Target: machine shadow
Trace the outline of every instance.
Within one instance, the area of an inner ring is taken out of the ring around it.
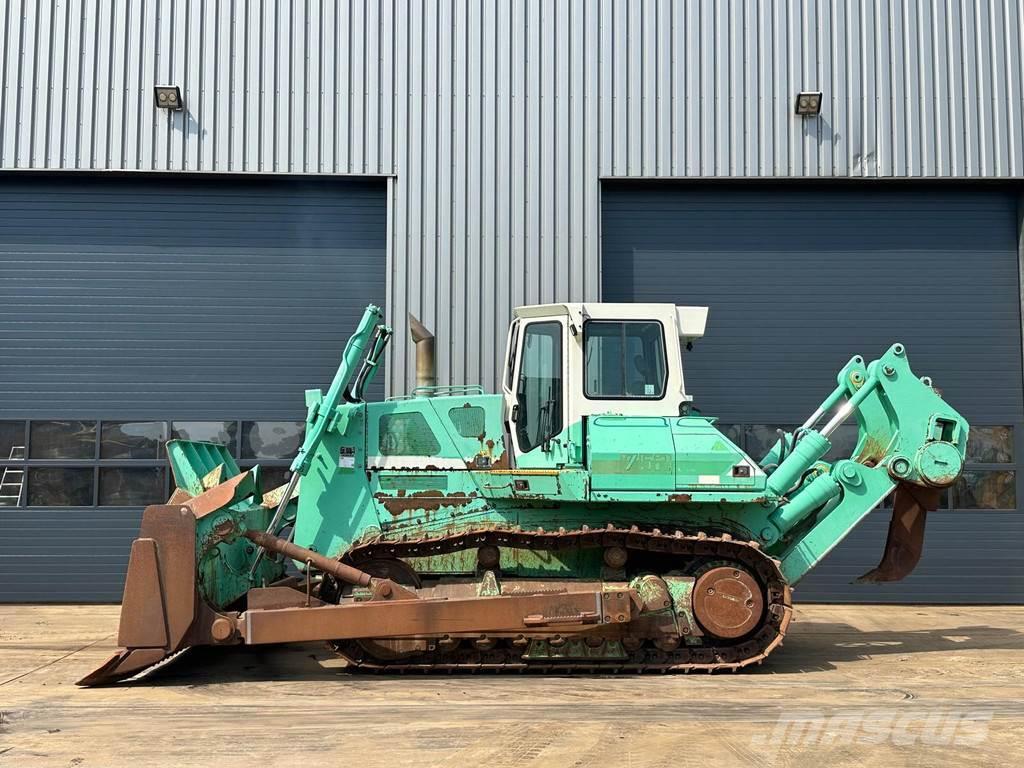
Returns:
[[[909,655],[939,652],[974,650],[1024,650],[1024,633],[1011,628],[978,625],[947,627],[923,630],[909,630],[901,629],[865,631],[844,623],[805,621],[799,624],[800,630],[795,634],[791,629],[782,648],[776,650],[756,672],[766,674],[793,674],[835,669],[837,664],[856,661],[882,655]]]
[[[957,626],[923,630],[887,630],[861,631],[846,623],[803,621],[798,632],[788,635],[783,647],[776,650],[762,665],[749,668],[738,674],[763,675],[805,674],[835,669],[838,664],[866,659],[881,655],[903,655],[972,650],[1024,650],[1024,633],[1012,628],[985,626]],[[354,684],[401,679],[407,683],[411,679],[437,680],[499,676],[492,672],[429,675],[352,672],[321,643],[272,646],[201,647],[190,650],[184,663],[168,665],[142,680],[122,685],[194,687],[242,682],[350,680]],[[540,675],[507,674],[500,678],[511,685]],[[550,673],[548,677],[608,677],[600,673],[577,673]]]

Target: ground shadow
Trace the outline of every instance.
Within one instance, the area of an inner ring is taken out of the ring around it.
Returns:
[[[919,654],[939,652],[949,653],[970,650],[1024,650],[1024,633],[1012,628],[985,626],[959,626],[920,630],[888,630],[862,631],[844,623],[816,622],[800,622],[801,631],[788,635],[782,648],[776,650],[758,671],[771,674],[799,673],[832,669],[839,663],[848,662],[884,655],[910,656]]]
[[[890,630],[860,631],[845,623],[802,621],[799,632],[790,634],[782,647],[775,650],[762,666],[750,668],[746,673],[758,675],[803,674],[834,669],[837,664],[891,654],[907,656],[939,652],[948,653],[972,650],[1024,650],[1024,633],[1010,628],[986,626],[955,626],[922,630]],[[277,646],[204,647],[192,649],[179,660],[130,685],[199,686],[245,681],[262,682],[277,680],[320,680],[342,677],[355,681],[392,678],[396,675],[373,675],[347,670],[323,643],[308,643]],[[525,676],[513,675],[508,680],[522,680]],[[469,675],[454,674],[445,677],[464,677]],[[601,676],[596,674],[572,676]]]

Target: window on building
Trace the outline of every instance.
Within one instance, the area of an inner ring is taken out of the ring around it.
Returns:
[[[1012,426],[975,426],[970,428],[966,454],[966,462],[972,464],[977,463],[1000,464],[1012,463],[1014,459],[1014,434]]]
[[[1014,428],[1009,425],[982,425],[970,427],[965,462],[966,469],[953,487],[953,506],[958,509],[1017,510],[1017,472],[1009,466],[1015,463],[1015,439]]]
[[[563,427],[562,334],[562,325],[557,322],[548,321],[527,324],[524,330],[519,374],[516,385],[517,411],[515,422],[519,446],[522,451],[529,451],[561,432]]]
[[[1016,472],[1011,470],[984,470],[966,469],[954,486],[953,501],[956,509],[1012,510],[1017,509],[1016,492]]]
[[[166,422],[103,422],[101,430],[100,459],[160,459],[160,449],[166,440],[167,426]]]
[[[21,421],[0,421],[0,461],[24,459],[26,455],[26,445],[25,422]]]
[[[30,459],[76,459],[88,460],[96,458],[96,442],[97,426],[95,421],[63,420],[65,421],[33,421],[30,426],[29,455]]]
[[[27,497],[29,506],[94,506],[94,469],[90,467],[31,467],[28,471],[28,490]]]
[[[166,499],[164,467],[101,467],[99,471],[99,494],[98,505],[103,506],[122,506],[135,507],[153,504]]]
[[[667,377],[667,366],[662,327],[660,323],[647,321],[605,321],[589,320],[584,325],[585,369],[585,396],[595,399],[659,399],[664,397]]]
[[[238,422],[232,421],[173,421],[171,425],[171,438],[199,442],[209,442],[219,444],[228,448],[232,455],[237,455],[237,444]]]
[[[301,446],[304,436],[305,423],[301,421],[242,421],[241,459],[285,459],[293,457]]]

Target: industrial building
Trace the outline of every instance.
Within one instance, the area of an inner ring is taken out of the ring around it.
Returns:
[[[855,353],[872,359],[900,340],[918,374],[928,374],[973,425],[967,472],[929,519],[924,559],[912,577],[898,584],[854,588],[849,580],[878,561],[889,515],[873,513],[797,591],[803,601],[1021,602],[1024,598],[1020,458],[1024,453],[1020,263],[1024,253],[1024,7],[1015,2],[632,0],[218,1],[8,0],[0,18],[0,601],[116,601],[143,505],[166,500],[170,486],[161,447],[170,436],[226,440],[243,466],[260,462],[279,480],[302,433],[303,389],[327,384],[360,311],[371,301],[385,307],[397,337],[375,396],[408,392],[413,374],[406,313],[414,313],[437,335],[439,381],[495,386],[512,307],[528,303],[605,300],[708,305],[708,334],[685,354],[688,387],[702,412],[716,415],[755,457],[781,426],[798,424],[834,385],[835,372]]]

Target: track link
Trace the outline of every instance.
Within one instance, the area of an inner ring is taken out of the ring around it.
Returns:
[[[496,647],[485,650],[463,648],[447,651],[438,646],[409,659],[381,660],[369,656],[356,640],[330,644],[356,670],[393,673],[463,673],[496,672],[583,673],[713,672],[732,671],[761,663],[782,641],[792,617],[791,591],[780,571],[779,562],[763,553],[756,542],[737,540],[727,534],[716,536],[704,533],[664,532],[658,529],[622,528],[609,525],[603,528],[552,531],[489,527],[427,537],[391,539],[382,536],[354,545],[343,558],[356,565],[371,559],[434,556],[485,545],[551,551],[590,547],[623,547],[629,550],[677,555],[683,564],[699,557],[741,563],[756,576],[764,591],[765,607],[761,623],[747,635],[734,641],[715,640],[707,645],[688,645],[669,651],[657,649],[649,639],[639,647],[625,652],[626,658],[606,659],[557,658],[524,661],[524,648],[505,638],[496,638]]]

